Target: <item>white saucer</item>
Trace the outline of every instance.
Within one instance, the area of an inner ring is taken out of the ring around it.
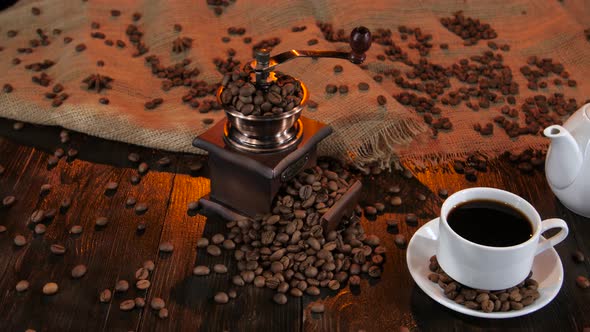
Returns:
[[[540,309],[553,300],[558,293],[562,285],[564,273],[561,261],[555,249],[551,248],[536,256],[532,266],[533,277],[539,284],[540,297],[532,304],[520,310],[504,312],[497,312],[487,313],[470,309],[451,300],[446,297],[443,290],[435,283],[431,282],[428,278],[429,272],[429,258],[436,254],[439,225],[438,217],[419,228],[409,242],[406,255],[407,263],[409,271],[416,283],[426,294],[439,303],[451,309],[464,314],[477,317],[498,319],[522,316]]]

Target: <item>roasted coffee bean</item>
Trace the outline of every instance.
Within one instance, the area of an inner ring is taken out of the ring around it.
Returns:
[[[42,291],[44,295],[53,295],[57,293],[59,289],[58,284],[53,282],[48,282],[50,283],[47,283],[43,286]]]
[[[15,288],[17,292],[23,292],[29,289],[30,283],[26,280],[21,280],[16,284]]]
[[[331,94],[333,94],[337,92],[338,91],[338,87],[337,86],[332,84],[328,84],[325,89],[326,93]]]
[[[82,233],[83,229],[82,226],[79,225],[75,225],[70,228],[70,233],[73,234],[78,234]]]
[[[141,214],[145,213],[148,209],[148,206],[144,203],[138,203],[135,207],[134,209],[136,213],[137,214]]]
[[[159,248],[160,252],[167,253],[171,253],[174,249],[174,247],[172,243],[168,241],[167,241],[160,243]]]
[[[81,264],[77,265],[72,269],[71,274],[72,278],[78,279],[83,277],[86,273],[87,272],[87,268],[85,265]]]
[[[585,260],[585,256],[582,251],[578,250],[576,250],[572,255],[574,262],[579,263],[583,263]]]
[[[43,184],[40,189],[40,195],[42,195],[46,194],[50,192],[52,188],[52,185],[50,184]]]
[[[155,310],[160,310],[165,307],[165,301],[161,298],[157,297],[153,297],[150,303],[151,308]]]
[[[448,196],[448,191],[445,189],[439,189],[438,194],[441,198],[447,198]]]
[[[145,303],[145,299],[141,297],[138,297],[134,299],[135,307],[140,308],[141,308],[145,307],[146,301]]]
[[[129,299],[120,303],[120,310],[125,311],[129,311],[134,309],[135,305],[135,301],[133,299]]]
[[[200,276],[210,275],[210,271],[209,267],[203,265],[199,265],[199,266],[194,267],[193,271],[193,275]]]
[[[7,230],[6,226],[2,225],[0,225],[0,233],[3,233],[7,231]]]
[[[283,305],[287,303],[288,301],[288,299],[286,295],[282,293],[276,293],[273,297],[273,301],[278,304]]]
[[[155,264],[152,260],[148,260],[144,262],[143,261],[142,267],[151,272],[155,269]]]
[[[14,238],[14,240],[13,241],[16,246],[21,247],[27,244],[27,241],[25,237],[19,234],[17,234]]]
[[[149,270],[147,270],[147,269],[143,267],[136,270],[135,275],[136,280],[144,280],[148,278],[149,276]]]
[[[10,93],[15,90],[14,89],[12,85],[7,83],[8,84],[4,84],[3,89],[4,92],[6,93]]]
[[[24,123],[20,122],[15,122],[13,125],[13,129],[17,131],[19,131],[23,129],[24,127]]]
[[[141,174],[145,174],[149,169],[149,167],[147,163],[143,162],[139,164],[138,168],[138,172]]]
[[[383,95],[379,95],[377,98],[377,100],[378,104],[382,106],[386,104],[387,103],[387,99]]]
[[[106,188],[107,191],[112,191],[117,190],[118,186],[118,183],[113,181],[111,181],[107,183]]]
[[[373,206],[366,206],[364,212],[365,210],[365,215],[369,216],[373,216],[377,214],[377,209]]]
[[[30,218],[31,222],[34,223],[38,223],[44,220],[45,218],[45,211],[43,210],[37,210],[33,212]]]
[[[158,311],[158,317],[161,319],[165,319],[169,316],[169,312],[167,308],[163,308]]]
[[[219,304],[225,304],[229,302],[229,297],[227,293],[223,292],[217,292],[214,297],[214,301]]]
[[[109,222],[108,218],[106,217],[101,216],[96,219],[95,224],[97,226],[102,227],[106,226]]]
[[[394,243],[400,248],[405,248],[407,243],[406,240],[405,236],[401,234],[396,234],[394,238]]]
[[[414,227],[418,225],[418,217],[414,214],[409,214],[407,215],[406,216],[406,223],[410,226],[414,226]]]
[[[368,91],[370,87],[369,84],[365,83],[366,82],[362,82],[358,84],[358,89],[361,91]]]
[[[3,198],[2,203],[4,207],[10,207],[14,204],[16,200],[15,196],[7,196]]]
[[[228,271],[227,267],[223,264],[215,264],[213,268],[213,269],[215,273],[224,274],[228,272]]]
[[[207,253],[212,256],[216,257],[221,255],[221,249],[216,245],[211,244],[206,247],[206,249]]]
[[[105,97],[101,97],[99,100],[99,103],[104,105],[108,105],[110,102],[110,100],[109,99]]]
[[[125,292],[129,289],[129,285],[128,281],[124,280],[118,280],[115,287],[115,291],[118,292]]]
[[[148,289],[151,285],[151,283],[149,280],[143,279],[145,280],[138,280],[136,283],[136,288],[139,290],[144,290]]]
[[[75,50],[78,52],[84,52],[82,51],[86,50],[86,45],[82,43],[83,44],[79,44],[75,46]]]
[[[209,244],[209,240],[206,238],[199,238],[197,241],[197,247],[200,248],[206,248]]]
[[[41,14],[41,10],[37,7],[32,7],[31,10],[32,15],[39,16]]]
[[[40,235],[45,233],[46,231],[46,226],[43,224],[37,224],[34,229],[35,234]]]
[[[400,196],[393,196],[390,201],[390,204],[393,206],[401,206],[402,204],[402,200]]]
[[[111,301],[112,295],[111,291],[108,289],[106,289],[102,291],[99,296],[99,301],[102,303],[107,303]]]
[[[582,276],[578,276],[577,278],[576,276],[576,283],[578,286],[579,287],[583,289],[586,289],[590,287],[590,280],[586,277]]]

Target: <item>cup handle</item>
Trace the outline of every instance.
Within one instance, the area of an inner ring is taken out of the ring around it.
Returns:
[[[558,233],[551,237],[547,239],[541,238],[538,244],[535,256],[563,241],[567,236],[569,232],[569,228],[564,220],[556,218],[551,219],[547,219],[541,222],[541,234],[547,230],[555,228],[559,228],[561,229]]]

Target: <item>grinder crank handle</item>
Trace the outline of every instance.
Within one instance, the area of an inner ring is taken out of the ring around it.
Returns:
[[[270,52],[266,49],[259,50],[256,54],[256,59],[250,64],[254,71],[264,76],[278,65],[299,57],[314,57],[335,58],[346,59],[356,64],[360,64],[365,60],[366,56],[365,52],[370,48],[372,40],[370,30],[362,25],[353,29],[351,33],[350,40],[351,52],[325,51],[303,50],[292,50],[270,57]]]

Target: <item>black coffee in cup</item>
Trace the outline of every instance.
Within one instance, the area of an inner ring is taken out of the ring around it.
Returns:
[[[504,247],[513,246],[524,242],[531,238],[533,233],[533,228],[532,224],[522,212],[507,204],[492,200],[474,200],[459,204],[452,209],[447,217],[447,221],[450,227],[460,236],[472,242],[482,245],[494,247]]]

